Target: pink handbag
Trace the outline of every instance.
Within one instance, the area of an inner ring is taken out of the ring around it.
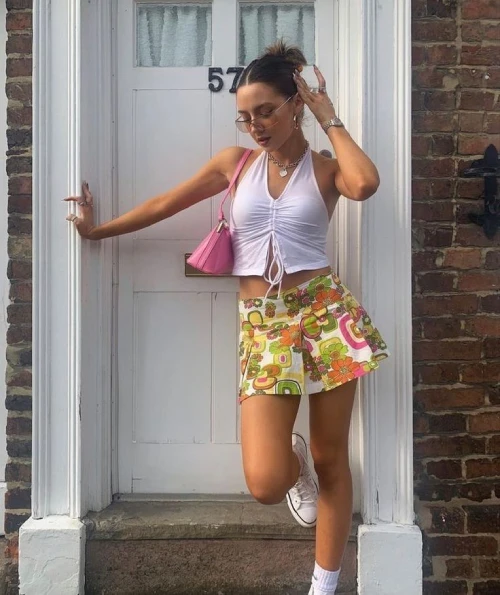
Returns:
[[[214,275],[231,273],[232,271],[234,260],[229,226],[224,216],[223,205],[229,195],[236,180],[252,150],[247,149],[240,160],[226,193],[220,205],[218,215],[218,223],[198,246],[187,260],[188,264],[205,273],[214,274]]]

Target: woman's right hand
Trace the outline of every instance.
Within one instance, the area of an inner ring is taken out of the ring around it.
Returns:
[[[66,217],[66,219],[74,224],[77,230],[82,237],[88,239],[96,239],[92,237],[92,233],[96,226],[94,225],[93,208],[93,197],[87,182],[82,182],[82,196],[78,197],[69,197],[63,200],[67,202],[77,202],[79,206],[79,215],[72,214]]]

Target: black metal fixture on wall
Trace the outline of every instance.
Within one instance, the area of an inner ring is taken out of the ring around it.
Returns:
[[[484,214],[469,213],[469,218],[472,222],[483,227],[486,236],[490,239],[494,237],[500,225],[500,186],[497,180],[500,176],[500,162],[498,152],[495,146],[491,144],[487,148],[484,154],[484,158],[474,161],[470,167],[464,171],[464,177],[482,177],[484,180]]]

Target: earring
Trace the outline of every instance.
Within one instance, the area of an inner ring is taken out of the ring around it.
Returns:
[[[295,129],[298,129],[299,128],[299,124],[297,119],[297,115],[295,115],[293,119],[295,125]]]

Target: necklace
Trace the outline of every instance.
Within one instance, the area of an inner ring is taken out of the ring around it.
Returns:
[[[287,170],[297,166],[304,157],[309,147],[309,144],[306,140],[306,145],[304,151],[298,159],[292,163],[288,164],[284,164],[280,162],[270,153],[268,153],[268,157],[270,161],[277,165],[280,169],[279,174],[282,177],[286,177],[289,172]]]

